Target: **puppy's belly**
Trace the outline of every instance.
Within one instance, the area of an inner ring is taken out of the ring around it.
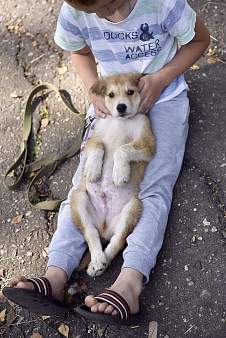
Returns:
[[[95,183],[86,183],[86,187],[90,200],[97,212],[101,219],[105,219],[105,226],[107,227],[113,219],[115,217],[121,212],[123,208],[130,200],[134,194],[134,183],[132,179],[122,188],[118,188],[114,185],[112,177],[113,162],[109,163],[109,162],[104,164],[102,171],[102,175],[100,180]],[[111,230],[114,232],[114,229]]]

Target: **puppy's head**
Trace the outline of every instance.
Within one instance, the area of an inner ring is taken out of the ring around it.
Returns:
[[[90,90],[91,92],[105,97],[105,104],[111,113],[113,117],[121,119],[125,119],[134,116],[137,112],[139,106],[140,100],[140,96],[138,92],[138,85],[139,81],[143,74],[136,72],[127,73],[119,74],[109,77],[104,78],[97,81],[95,83]]]

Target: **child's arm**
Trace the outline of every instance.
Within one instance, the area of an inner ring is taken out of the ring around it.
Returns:
[[[71,56],[72,62],[75,68],[82,80],[87,90],[89,91],[91,87],[98,78],[96,63],[96,62],[92,53],[89,47],[85,46],[84,48],[78,51],[75,51],[71,52]],[[105,114],[110,114],[109,110],[105,107],[104,98],[101,96],[91,93],[91,97],[95,110],[95,114],[97,118],[104,118],[108,115]]]
[[[138,113],[147,113],[153,106],[158,99],[163,89],[170,84],[173,80],[186,71],[197,61],[209,45],[210,40],[210,36],[208,31],[201,19],[197,16],[195,28],[195,37],[187,44],[182,46],[178,52],[172,60],[160,70],[153,74],[144,76],[140,80],[139,85],[139,89],[141,97],[141,102]]]

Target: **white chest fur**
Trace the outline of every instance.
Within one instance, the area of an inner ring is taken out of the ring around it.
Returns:
[[[139,138],[144,125],[147,121],[148,117],[142,114],[139,114],[132,118],[124,119],[113,118],[112,116],[107,116],[107,118],[98,120],[95,125],[95,130],[97,134],[97,137],[100,137],[101,141],[105,146],[109,150],[114,150],[118,147],[123,144],[128,143]]]

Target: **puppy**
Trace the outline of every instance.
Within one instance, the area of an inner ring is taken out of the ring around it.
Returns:
[[[77,190],[73,192],[71,200],[72,219],[83,233],[84,237],[87,242],[91,256],[91,261],[86,272],[91,276],[98,276],[104,271],[112,260],[126,244],[126,239],[138,222],[142,212],[142,205],[138,198],[139,190],[139,184],[143,178],[146,165],[153,157],[155,153],[155,140],[148,117],[143,114],[137,114],[140,98],[137,87],[142,74],[135,72],[116,75],[98,80],[91,88],[91,92],[105,97],[105,104],[111,113],[106,119],[98,119],[95,124],[93,135],[88,141],[85,148],[86,160],[80,184]],[[101,237],[109,242],[104,251],[102,250]]]

